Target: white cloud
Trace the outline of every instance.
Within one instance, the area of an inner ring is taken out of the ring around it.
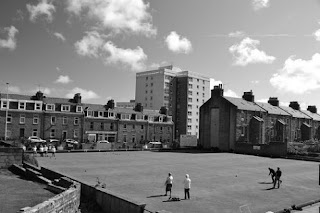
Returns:
[[[13,26],[9,27],[6,27],[1,30],[1,32],[7,32],[7,39],[1,39],[0,37],[0,48],[6,48],[10,50],[14,50],[16,47],[17,42],[15,36],[19,31]]]
[[[266,8],[270,6],[269,1],[270,0],[252,0],[252,5],[254,10],[257,11],[261,9]]]
[[[55,32],[53,35],[58,39],[59,39],[63,42],[67,41],[66,40],[65,38],[61,33]]]
[[[191,52],[192,48],[192,45],[190,41],[186,38],[179,35],[174,31],[173,31],[166,37],[165,41],[169,49],[170,50],[176,53],[183,53],[187,54]]]
[[[228,50],[232,53],[235,60],[234,65],[245,66],[249,64],[258,63],[264,63],[269,64],[273,62],[276,58],[273,56],[268,56],[265,52],[258,49],[257,50],[257,46],[261,43],[260,42],[259,40],[255,40],[248,37],[244,39],[238,44],[232,45]]]
[[[210,78],[210,89],[211,91],[214,87],[215,86],[220,85],[218,84],[222,84],[222,81],[213,79],[214,78]]]
[[[70,76],[65,75],[67,76],[60,75],[56,81],[54,82],[56,83],[67,84],[71,82],[73,81],[68,77]]]
[[[241,97],[238,95],[233,91],[229,89],[224,92],[224,96],[233,97],[237,98]]]
[[[283,68],[273,75],[271,79],[270,78],[270,83],[276,88],[281,91],[289,92],[297,94],[300,94],[320,88],[320,74],[319,70],[320,66],[320,54],[317,53],[312,56],[311,60],[296,59],[292,56],[287,59],[284,64]]]
[[[318,41],[320,41],[320,29],[316,30],[313,34],[314,38]]]
[[[99,98],[99,95],[98,95],[94,92],[90,90],[86,90],[78,87],[75,87],[75,88],[71,90],[67,93],[65,97],[69,98],[73,98],[76,93],[80,93],[82,98],[82,100],[86,100],[95,99]]]
[[[117,33],[123,31],[128,31],[136,33],[142,33],[147,36],[156,35],[156,29],[153,27],[151,22],[152,18],[148,11],[149,5],[142,0],[67,0],[67,10],[72,13],[79,16],[84,13],[88,18],[98,22],[102,27],[110,29]]]
[[[232,32],[228,34],[228,37],[235,38],[240,38],[245,36],[245,32],[241,31],[234,31],[236,32]]]
[[[77,41],[75,44],[76,52],[81,55],[85,56],[94,57],[98,57],[99,55],[99,50],[103,45],[104,41],[103,39],[98,32],[94,31],[93,31],[85,33],[87,34],[87,35],[83,37],[81,41]]]
[[[52,22],[53,18],[53,14],[55,11],[56,10],[54,5],[53,5],[51,0],[39,0],[39,2],[37,5],[33,5],[27,4],[26,7],[30,14],[30,21],[35,22],[38,17],[41,16],[45,16],[47,21],[50,22]]]
[[[106,59],[106,63],[109,64],[117,64],[119,63],[129,67],[134,71],[140,71],[144,69],[145,68],[145,64],[144,63],[147,58],[147,56],[144,52],[142,48],[138,46],[136,49],[124,49],[116,47],[111,41],[108,41],[103,47],[104,51],[105,51],[110,54],[109,55]]]

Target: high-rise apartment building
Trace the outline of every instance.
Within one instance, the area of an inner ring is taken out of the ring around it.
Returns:
[[[181,69],[170,66],[166,66],[164,67],[160,67],[156,70],[141,72],[136,74],[136,94],[135,92],[136,103],[141,103],[144,108],[147,109],[159,110],[164,105],[168,110],[168,114],[171,115],[175,124],[175,138],[179,138],[182,135],[194,135],[199,136],[199,107],[210,98],[210,78],[202,75],[201,74],[188,71],[182,71]]]

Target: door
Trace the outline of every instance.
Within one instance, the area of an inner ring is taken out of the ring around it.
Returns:
[[[20,136],[20,138],[24,138],[25,136],[25,129],[24,128],[20,128],[19,138]]]
[[[66,139],[67,137],[67,131],[62,131],[62,140]]]

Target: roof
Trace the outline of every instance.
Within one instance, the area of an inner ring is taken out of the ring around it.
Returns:
[[[296,118],[300,118],[311,119],[309,116],[298,110],[296,110],[290,107],[280,106],[279,107],[284,110],[290,114],[294,117]]]
[[[43,97],[43,101],[44,103],[53,104],[77,104],[71,101],[74,99],[63,98],[49,97],[45,97],[44,99]]]
[[[320,121],[320,115],[316,113],[313,113],[307,110],[302,110],[302,112],[306,114],[314,120],[319,121]]]
[[[32,96],[27,95],[13,94],[8,94],[8,99],[21,100],[32,100]],[[3,93],[0,93],[0,97],[1,99],[5,99],[7,98],[7,94]]]
[[[239,110],[258,111],[261,111],[266,112],[266,110],[265,110],[256,104],[252,102],[247,101],[241,98],[227,97],[223,97],[232,104],[236,106]]]
[[[278,106],[274,106],[268,103],[258,102],[254,102],[258,105],[264,109],[270,114],[279,115],[284,115],[289,116],[291,115],[279,107]]]
[[[88,106],[90,109],[90,110],[95,111],[106,111],[105,107],[103,106],[105,105],[99,104],[89,104],[86,103],[82,104],[83,106],[84,111]]]

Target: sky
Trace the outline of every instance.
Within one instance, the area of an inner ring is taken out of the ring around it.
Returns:
[[[155,69],[160,66],[170,65],[210,77],[212,86],[222,82],[226,96],[241,97],[244,92],[252,90],[256,101],[266,102],[271,97],[278,97],[281,105],[287,106],[292,101],[298,101],[303,111],[309,105],[316,105],[320,112],[320,0],[203,0],[199,1],[183,0],[25,0],[0,0],[0,92],[6,93],[9,82],[9,93],[32,95],[40,89],[46,96],[72,98],[75,93],[81,92],[83,102],[104,104],[112,98],[117,102],[135,99],[135,77],[137,72]]]

